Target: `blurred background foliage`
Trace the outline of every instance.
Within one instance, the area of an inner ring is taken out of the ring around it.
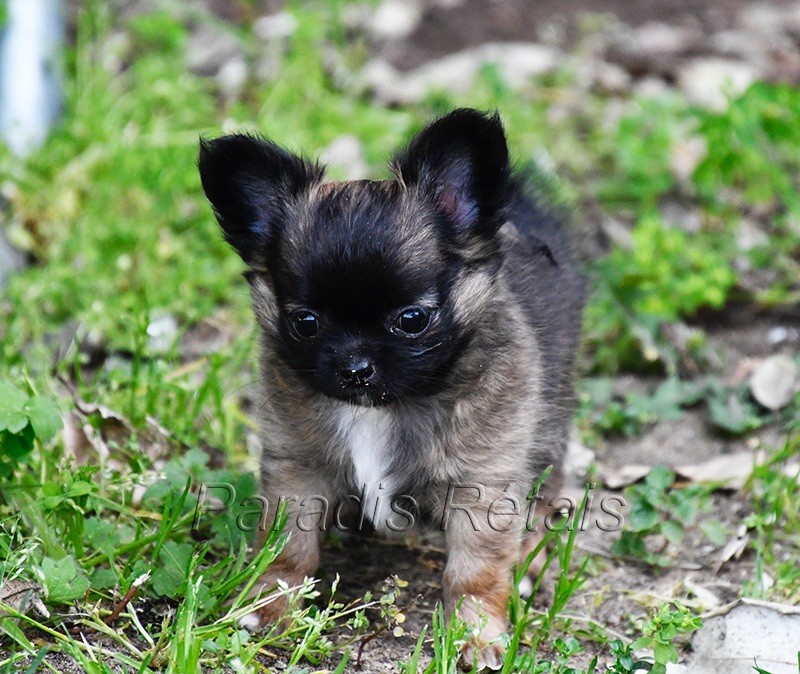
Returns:
[[[722,310],[731,297],[766,306],[797,301],[798,193],[798,91],[789,85],[754,84],[721,113],[690,105],[676,94],[627,102],[621,110],[613,98],[591,95],[581,102],[564,101],[573,77],[568,64],[521,91],[510,89],[491,66],[484,67],[468,94],[433,90],[416,105],[376,105],[356,71],[367,60],[367,44],[349,35],[340,18],[348,3],[302,3],[292,9],[293,33],[266,48],[247,25],[223,24],[255,63],[258,54],[271,48],[273,72],[251,75],[232,92],[221,91],[217,81],[187,73],[185,53],[191,22],[216,20],[192,11],[157,11],[121,19],[97,1],[79,16],[75,44],[67,49],[65,115],[44,146],[24,162],[2,154],[8,237],[38,263],[12,279],[3,306],[2,349],[6,363],[22,362],[22,355],[70,320],[78,320],[83,332],[112,349],[132,349],[132,327],[145,312],[174,314],[181,325],[191,325],[226,304],[242,318],[247,295],[237,277],[241,266],[222,243],[200,193],[195,166],[198,135],[243,128],[265,134],[293,149],[315,157],[344,134],[358,138],[369,177],[386,177],[386,158],[429,118],[460,104],[501,111],[518,162],[539,161],[542,190],[577,221],[576,237],[586,250],[596,290],[586,318],[587,369],[602,373],[659,368],[668,349],[658,330],[666,322],[692,318],[703,309]],[[737,282],[735,234],[744,209],[769,212],[765,238],[745,253],[747,265],[771,268],[771,283],[752,290]],[[685,143],[700,143],[702,156],[687,176],[676,177],[675,155]],[[596,221],[604,216],[619,219],[631,233],[608,245]],[[697,224],[692,231],[662,207],[670,200],[680,202]]]

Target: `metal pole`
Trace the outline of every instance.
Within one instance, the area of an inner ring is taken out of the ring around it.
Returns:
[[[63,33],[63,14],[60,0],[7,0],[7,20],[0,33],[0,138],[16,156],[23,157],[42,144],[61,111],[60,49]]]

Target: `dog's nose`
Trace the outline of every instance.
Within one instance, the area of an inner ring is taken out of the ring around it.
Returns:
[[[352,358],[345,366],[340,369],[340,375],[344,383],[352,385],[366,385],[374,375],[375,371],[373,364],[367,358]]]

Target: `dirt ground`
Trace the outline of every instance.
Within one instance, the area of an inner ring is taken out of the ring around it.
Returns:
[[[454,3],[429,3],[416,30],[404,40],[386,45],[381,53],[401,70],[413,68],[434,58],[487,42],[519,41],[548,43],[558,47],[575,47],[581,35],[581,23],[586,21],[587,14],[612,16],[627,26],[637,27],[650,22],[662,22],[672,25],[699,29],[706,34],[733,26],[740,11],[756,4],[762,4],[777,8],[790,5],[789,1],[774,0],[768,3],[759,3],[748,0],[565,0],[504,0],[499,2],[483,0],[467,0]],[[697,44],[696,53],[712,53],[711,45]]]
[[[488,42],[538,42],[565,48],[578,46],[588,16],[603,16],[619,21],[623,26],[636,27],[655,21],[675,26],[701,29],[707,35],[715,31],[734,27],[742,10],[762,7],[778,9],[792,6],[791,0],[622,0],[422,0],[417,3],[422,9],[421,17],[415,29],[403,39],[380,43],[374,55],[390,59],[399,70],[407,70],[454,52]],[[284,3],[279,0],[262,0],[252,3],[238,3],[227,0],[199,0],[198,4],[206,6],[219,18],[233,22],[241,21],[249,16],[278,11]],[[125,7],[144,3],[149,0],[114,0],[116,4]],[[80,0],[68,0],[73,16],[80,5]],[[713,47],[707,45],[698,47],[699,53],[713,53]]]

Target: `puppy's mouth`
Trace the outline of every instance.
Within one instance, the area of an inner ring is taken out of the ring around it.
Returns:
[[[388,404],[392,401],[392,397],[387,391],[379,389],[375,387],[352,386],[342,385],[340,389],[332,397],[345,401],[351,404],[366,407],[375,407]]]

